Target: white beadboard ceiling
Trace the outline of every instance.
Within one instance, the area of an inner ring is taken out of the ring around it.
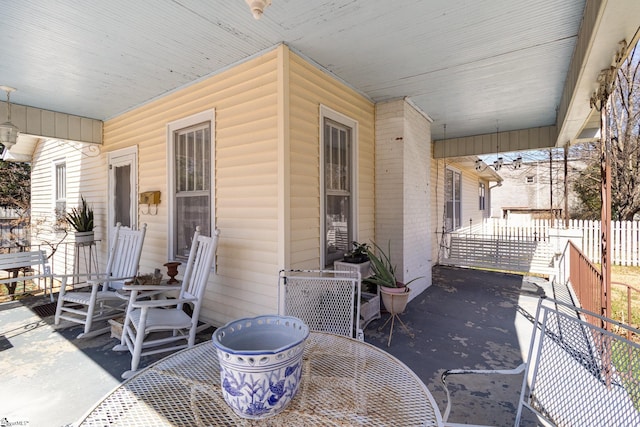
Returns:
[[[2,21],[0,28],[0,84],[18,88],[11,98],[13,103],[102,120],[106,120],[284,42],[375,101],[407,97],[433,119],[433,139],[442,138],[446,122],[446,137],[459,137],[501,131],[553,125],[585,9],[585,0],[273,0],[260,21],[253,19],[245,0],[115,0],[103,1],[67,0],[0,1]],[[613,40],[639,24],[637,16],[611,24]],[[605,67],[616,45],[602,47]],[[637,10],[638,0],[615,0],[619,6],[626,4]]]

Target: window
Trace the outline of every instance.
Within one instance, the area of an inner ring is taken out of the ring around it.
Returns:
[[[332,267],[334,261],[342,259],[344,253],[350,250],[351,242],[356,240],[354,218],[356,217],[354,202],[355,198],[354,189],[355,176],[354,163],[356,122],[330,110],[322,108],[322,149],[323,215],[325,219],[323,230],[324,239],[322,243],[324,267]]]
[[[446,205],[445,220],[445,227],[446,231],[454,230],[460,227],[461,223],[461,176],[459,172],[447,168],[445,175],[445,201]]]
[[[54,180],[55,190],[54,194],[55,216],[55,222],[54,228],[59,229],[64,228],[65,224],[66,206],[66,162],[56,162],[54,165]]]
[[[526,182],[527,184],[531,184],[535,182],[535,177],[533,176],[526,176]]]
[[[184,259],[188,257],[191,244],[191,240],[197,226],[199,226],[203,235],[210,236],[213,228],[213,181],[212,177],[213,163],[212,135],[213,111],[172,123],[168,125],[169,136],[171,140],[169,158],[173,158],[171,190],[173,194],[171,210],[173,215],[171,223],[171,233],[173,237],[170,247],[170,258],[175,259]]]
[[[479,210],[482,211],[486,210],[486,190],[485,183],[480,182],[478,187],[479,191]]]

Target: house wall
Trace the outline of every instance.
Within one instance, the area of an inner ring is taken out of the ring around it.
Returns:
[[[140,272],[151,272],[167,261],[169,228],[168,191],[167,124],[211,109],[215,109],[215,225],[220,231],[215,275],[211,275],[201,315],[204,320],[219,325],[236,318],[277,311],[278,272],[284,268],[320,268],[320,104],[324,105],[358,122],[358,240],[371,242],[374,231],[374,106],[372,102],[282,45],[259,56],[105,122],[104,127],[104,143],[97,157],[91,159],[76,153],[77,159],[67,163],[70,198],[77,198],[81,192],[96,208],[97,237],[106,235],[107,171],[107,153],[133,146],[138,148],[138,192],[161,191],[161,201],[156,212],[142,206],[138,213],[138,224],[148,224],[140,266]],[[35,155],[34,182],[34,210],[51,213],[53,208],[44,195],[51,193],[52,156],[62,152],[50,145]],[[99,246],[101,269],[106,261],[107,243],[105,237]]]
[[[553,192],[553,209],[564,211],[565,203],[564,172],[564,164],[562,160],[554,159],[550,164],[549,160],[545,160],[524,162],[520,168],[515,170],[504,166],[499,172],[503,180],[503,185],[492,190],[493,201],[491,212],[491,217],[502,218],[506,209],[515,207],[550,210],[551,192]],[[579,198],[574,190],[574,184],[580,176],[580,171],[585,168],[584,162],[578,159],[569,159],[567,178],[569,183],[568,194],[568,204],[570,216],[579,210],[580,204]],[[536,214],[537,217],[549,217],[551,213],[546,214]]]
[[[320,268],[320,196],[320,105],[323,105],[356,121],[358,125],[357,158],[357,180],[358,224],[356,240],[363,242],[373,241],[375,216],[374,209],[375,188],[374,183],[374,130],[375,110],[372,102],[294,53],[289,53],[289,97],[290,159],[289,165],[290,219],[290,262],[286,263],[292,268],[315,269]]]
[[[66,197],[67,211],[79,205],[81,196],[85,197],[94,210],[96,223],[102,223],[106,215],[105,192],[100,180],[106,181],[106,172],[103,165],[104,159],[95,145],[90,144],[52,140],[41,140],[35,147],[33,158],[31,176],[31,236],[33,244],[38,244],[50,255],[54,250],[56,254],[49,260],[53,273],[73,272],[76,255],[76,249],[73,243],[73,230],[69,228],[68,232],[57,230],[55,226],[55,164],[63,161],[66,165],[67,199]],[[98,229],[95,233],[95,238],[100,241],[91,251],[107,254],[105,234]],[[80,273],[87,271],[89,256],[88,248],[80,251],[78,267]],[[85,170],[91,170],[95,177],[91,182],[84,182]]]
[[[430,212],[429,207],[429,159],[431,151],[430,122],[426,117],[402,99],[376,104],[376,242],[385,252],[389,252],[392,261],[397,267],[398,279],[405,282],[418,278],[411,286],[412,298],[431,285],[431,261],[430,256],[431,236],[428,229]]]
[[[160,190],[163,198],[155,215],[139,213],[138,224],[147,223],[147,230],[140,267],[142,273],[160,267],[168,258],[169,216],[167,199],[172,196],[168,194],[167,123],[208,110],[215,109],[215,132],[214,136],[215,158],[215,226],[221,231],[216,260],[216,274],[211,276],[203,305],[202,318],[218,324],[224,323],[234,318],[275,311],[278,262],[278,128],[278,50],[274,49],[257,58],[252,59],[233,68],[184,88],[106,122],[104,128],[104,152],[137,145],[139,162],[138,192]]]
[[[471,224],[476,225],[481,223],[483,219],[489,215],[492,201],[490,195],[490,182],[480,177],[474,169],[460,162],[456,162],[454,157],[447,159],[431,159],[431,209],[430,229],[433,239],[431,246],[431,257],[433,264],[437,264],[443,258],[440,250],[442,243],[442,232],[445,201],[444,180],[446,168],[451,168],[461,173],[461,204],[461,227],[467,227]],[[485,211],[479,210],[479,194],[478,190],[480,181],[485,183]]]

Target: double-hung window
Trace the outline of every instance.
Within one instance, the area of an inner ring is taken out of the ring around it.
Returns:
[[[481,211],[485,211],[486,209],[486,188],[485,183],[481,182],[480,182],[478,187],[479,193],[479,210]]]
[[[65,225],[67,189],[66,188],[66,162],[62,161],[54,162],[54,176],[55,194],[54,192],[55,216],[56,222],[54,228],[59,229]]]
[[[445,230],[450,231],[459,228],[461,224],[461,174],[458,172],[451,169],[446,169],[445,178],[445,201],[446,205],[445,214]]]
[[[322,246],[324,267],[332,267],[334,261],[342,259],[344,254],[350,250],[351,243],[355,238],[355,190],[355,165],[354,158],[357,123],[329,109],[322,107],[322,172],[323,210],[322,214],[324,219]]]
[[[173,163],[172,187],[173,192],[172,209],[173,214],[172,223],[172,243],[170,247],[170,256],[177,259],[184,259],[188,257],[195,229],[199,226],[202,235],[210,236],[213,228],[213,196],[212,192],[213,184],[212,134],[213,112],[210,112],[211,120],[190,124],[202,119],[202,115],[170,124],[169,129],[171,141],[170,157]]]

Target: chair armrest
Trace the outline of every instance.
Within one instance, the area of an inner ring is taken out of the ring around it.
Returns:
[[[87,283],[90,284],[98,283],[115,282],[123,282],[127,280],[131,280],[134,278],[132,277],[117,277],[103,276],[105,277],[100,277],[87,279]]]
[[[176,285],[124,285],[121,289],[128,291],[132,291],[136,290],[141,291],[165,291],[180,290],[182,286]]]
[[[179,299],[159,300],[148,300],[131,302],[130,305],[135,308],[153,308],[169,306],[174,306],[181,303],[192,303],[198,300],[194,298],[177,298]]]
[[[78,277],[79,278],[92,278],[104,276],[106,278],[108,278],[105,273],[90,273],[68,274],[60,274],[52,273],[53,276],[58,279],[65,279]]]
[[[446,423],[450,414],[451,406],[451,396],[445,379],[450,375],[463,374],[479,374],[488,375],[492,374],[513,375],[520,374],[525,371],[526,363],[521,363],[518,367],[511,369],[480,370],[468,369],[457,369],[447,370],[442,373],[441,378],[442,383],[446,392],[447,404],[445,411],[442,418],[444,423]]]

